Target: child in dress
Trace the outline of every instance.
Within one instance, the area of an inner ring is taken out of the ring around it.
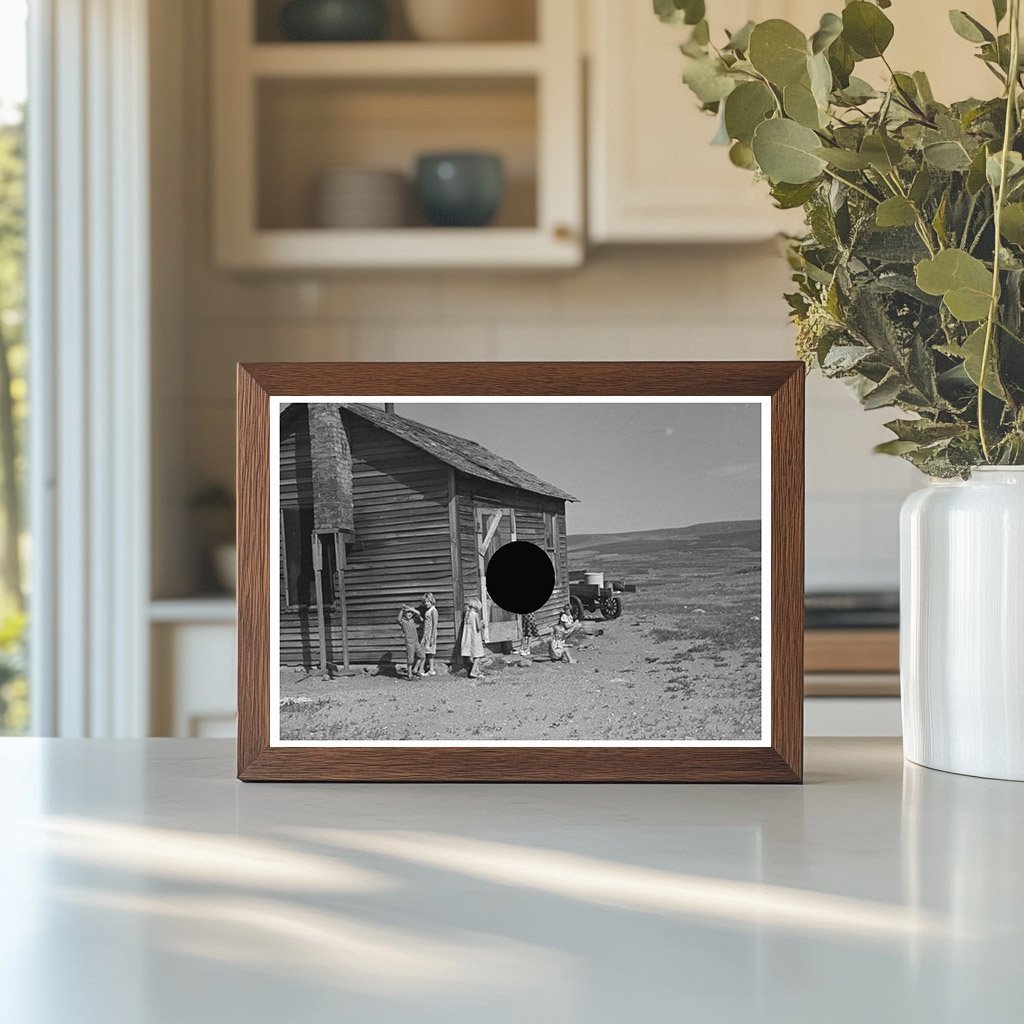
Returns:
[[[567,603],[563,606],[558,622],[564,632],[566,639],[572,636],[578,631],[583,629],[583,622],[576,620],[573,615],[571,605]]]
[[[420,676],[424,654],[424,650],[419,640],[418,627],[421,621],[421,616],[411,605],[402,605],[398,618],[398,622],[404,638],[407,667],[406,672],[409,679]]]
[[[470,678],[477,679],[481,678],[483,674],[480,668],[480,663],[485,654],[482,636],[482,603],[476,599],[472,599],[466,603],[461,632],[461,644],[460,648],[464,663],[468,663],[468,674]]]
[[[559,623],[553,627],[552,634],[548,644],[550,660],[570,664],[575,664],[576,660],[572,656],[566,645],[566,629]]]
[[[423,596],[423,623],[420,641],[423,651],[424,662],[423,669],[423,676],[433,676],[437,674],[433,664],[437,649],[438,629],[438,613],[433,593],[429,592]]]

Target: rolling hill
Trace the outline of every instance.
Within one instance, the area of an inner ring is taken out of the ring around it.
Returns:
[[[571,555],[582,551],[619,555],[691,550],[697,547],[706,548],[739,547],[754,551],[759,550],[761,541],[761,520],[744,520],[693,524],[685,527],[618,533],[568,535],[568,546]]]

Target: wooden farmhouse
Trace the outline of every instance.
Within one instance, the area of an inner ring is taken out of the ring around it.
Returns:
[[[438,659],[447,660],[454,650],[465,602],[477,597],[483,605],[487,644],[496,652],[521,638],[521,621],[488,601],[483,572],[496,549],[513,540],[528,540],[546,549],[555,568],[555,590],[536,618],[541,631],[550,628],[569,595],[565,508],[575,498],[479,445],[371,405],[289,404],[280,415],[280,663],[294,666],[376,664],[404,661],[404,649],[397,619],[402,604],[420,605],[424,593],[433,591],[439,613]]]

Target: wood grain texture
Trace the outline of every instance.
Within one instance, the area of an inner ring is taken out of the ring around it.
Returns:
[[[805,672],[885,673],[894,674],[899,673],[899,631],[895,629],[811,629],[805,633]]]
[[[309,363],[240,365],[238,371],[238,540],[239,548],[238,775],[243,781],[712,782],[799,782],[802,778],[803,734],[803,423],[804,367],[798,362],[720,362],[698,363]],[[479,395],[636,396],[770,396],[772,409],[772,738],[770,747],[518,747],[507,745],[460,747],[270,747],[269,725],[270,640],[269,635],[269,400],[270,396]]]

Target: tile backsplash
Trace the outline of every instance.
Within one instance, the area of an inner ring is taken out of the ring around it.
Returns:
[[[186,461],[195,484],[232,479],[234,362],[248,360],[729,359],[792,358],[792,333],[781,296],[787,284],[787,269],[770,244],[761,247],[651,248],[598,253],[578,271],[549,273],[408,272],[309,277],[237,277],[216,272],[202,259],[190,261],[186,284],[186,334],[189,371],[185,379]],[[872,455],[871,446],[884,438],[885,412],[867,415],[839,384],[808,378],[807,439],[807,580],[811,589],[895,587],[897,580],[897,515],[902,498],[918,483],[913,469],[895,459]]]

